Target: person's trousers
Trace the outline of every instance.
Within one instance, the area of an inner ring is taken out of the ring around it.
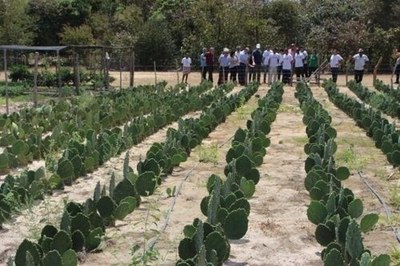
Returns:
[[[202,80],[205,80],[206,78],[207,69],[206,66],[202,66]]]
[[[311,77],[312,74],[316,71],[317,67],[310,67],[312,66],[308,67],[308,73],[307,77]]]
[[[338,74],[339,72],[339,68],[335,67],[331,67],[331,69],[332,81],[336,83],[337,81]]]
[[[277,76],[278,80],[281,80],[282,70],[282,66],[281,65],[277,67],[277,72],[278,78]]]
[[[236,66],[231,67],[229,69],[230,75],[230,79],[232,82],[236,82],[237,80],[237,69],[238,67]]]
[[[289,69],[282,69],[282,79],[283,83],[288,84],[290,84],[291,78],[291,70]]]
[[[268,65],[264,65],[263,68],[263,82],[266,83],[266,78],[267,74],[269,71],[269,66]]]
[[[246,64],[244,63],[240,63],[238,70],[238,74],[239,84],[241,85],[245,85],[246,83]]]
[[[208,80],[212,82],[213,82],[213,66],[208,66],[204,67],[206,68],[206,73],[208,73]]]
[[[277,81],[277,77],[278,73],[277,68],[276,66],[271,66],[269,67],[268,80],[268,84],[271,85],[272,83]]]
[[[308,73],[309,75],[309,71],[308,68],[309,70],[308,63],[304,63],[303,68],[303,74],[305,77],[309,77],[309,76]]]
[[[300,76],[303,80],[304,78],[304,71],[303,67],[297,67],[295,68],[295,72],[297,79],[297,81],[300,81]]]
[[[220,66],[219,69],[219,76],[218,83],[219,85],[227,82],[228,78],[229,71],[229,67],[227,66],[224,67]]]
[[[364,70],[354,70],[354,78],[356,82],[357,83],[361,83],[361,82],[363,78]]]
[[[261,74],[262,67],[261,64],[256,64],[253,69],[253,79],[252,79],[253,81],[257,80],[257,82],[260,82]]]

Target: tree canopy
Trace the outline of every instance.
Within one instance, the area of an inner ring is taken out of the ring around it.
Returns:
[[[138,64],[148,64],[153,60],[173,66],[176,59],[188,52],[196,60],[202,47],[213,46],[218,52],[224,47],[233,48],[238,45],[254,47],[256,43],[278,48],[287,47],[291,42],[326,55],[333,47],[338,48],[342,55],[347,56],[355,52],[359,47],[363,47],[373,61],[382,56],[388,65],[391,61],[392,50],[400,45],[400,0],[303,0],[299,1],[285,0],[266,1],[262,0],[0,0],[0,44],[52,45],[85,44],[133,46],[138,56]]]

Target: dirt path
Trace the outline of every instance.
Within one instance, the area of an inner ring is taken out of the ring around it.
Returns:
[[[324,107],[330,114],[332,118],[332,126],[337,129],[338,134],[336,140],[338,147],[335,158],[337,166],[345,166],[349,167],[351,174],[350,178],[344,183],[345,186],[351,188],[355,195],[363,201],[364,205],[364,214],[371,212],[376,212],[381,216],[380,221],[376,229],[365,236],[364,244],[376,255],[382,253],[390,254],[392,247],[398,245],[391,230],[387,225],[387,220],[385,217],[383,208],[375,196],[369,191],[367,187],[361,180],[358,171],[362,171],[362,174],[373,187],[379,192],[380,196],[384,198],[386,203],[389,204],[390,187],[399,182],[395,180],[386,181],[386,179],[392,171],[392,168],[387,161],[385,156],[379,149],[375,147],[374,141],[366,135],[365,131],[358,127],[353,119],[348,116],[330,102],[326,93],[322,88],[313,87],[312,89],[314,96]],[[347,93],[351,97],[356,97],[349,89],[340,87],[340,90]],[[395,215],[397,210],[391,208]],[[398,223],[393,226],[399,226],[400,224]]]
[[[138,252],[134,257],[129,252],[134,245],[139,245],[143,250],[145,238],[159,237],[154,250],[157,254],[154,261],[148,264],[155,265],[174,265],[178,259],[178,248],[179,242],[183,237],[183,229],[186,224],[192,223],[195,217],[205,219],[200,210],[200,203],[203,197],[208,195],[206,188],[206,183],[210,174],[217,174],[224,178],[223,171],[226,164],[225,159],[226,153],[230,147],[230,138],[239,126],[244,127],[251,112],[257,105],[257,99],[253,96],[248,103],[229,116],[224,124],[219,125],[203,142],[201,146],[196,148],[186,162],[185,162],[168,177],[157,190],[155,194],[145,199],[140,209],[136,210],[115,228],[111,228],[106,232],[107,246],[103,252],[96,254],[89,254],[85,265],[97,265],[105,260],[110,261],[109,265],[129,265],[131,259],[140,255],[144,252]],[[183,183],[180,193],[177,198],[175,207],[171,213],[170,211],[174,198],[167,196],[166,189],[180,186]],[[266,86],[259,88],[258,94],[262,97],[267,93]],[[162,234],[159,234],[166,223],[169,215],[168,225]],[[145,217],[149,218],[146,223]],[[187,176],[187,181],[183,181]]]
[[[249,230],[244,238],[237,242],[233,242],[230,261],[225,264],[229,265],[321,265],[319,254],[321,248],[315,240],[313,235],[315,228],[307,219],[306,212],[309,198],[302,183],[305,177],[304,162],[306,157],[303,151],[303,146],[307,140],[300,110],[297,101],[294,97],[294,87],[285,87],[284,98],[276,120],[273,124],[269,136],[271,140],[271,145],[268,149],[260,170],[262,177],[257,187],[254,197],[250,200],[251,208],[249,219]]]

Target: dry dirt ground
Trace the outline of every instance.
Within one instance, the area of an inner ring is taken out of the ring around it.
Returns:
[[[260,265],[264,266],[283,265],[322,265],[320,254],[322,247],[315,241],[314,234],[315,226],[307,220],[306,212],[310,199],[303,185],[305,176],[303,147],[307,140],[298,101],[294,97],[294,87],[286,86],[282,105],[270,132],[271,145],[267,150],[263,165],[259,169],[262,177],[250,202],[249,230],[243,239],[231,242],[231,256],[225,265]],[[225,155],[231,144],[230,139],[238,127],[244,127],[252,111],[258,105],[254,96],[246,105],[240,108],[204,140],[201,146],[195,149],[187,161],[177,168],[162,184],[153,196],[145,198],[143,204],[122,222],[117,222],[116,227],[107,229],[101,251],[84,255],[81,265],[129,265],[133,259],[141,255],[140,251],[131,255],[132,246],[139,245],[142,251],[154,243],[153,252],[147,253],[146,259],[155,258],[148,265],[173,265],[178,258],[177,247],[183,236],[183,227],[197,217],[204,219],[200,211],[200,201],[207,194],[206,183],[210,174],[217,174],[222,177],[225,164]],[[320,101],[333,117],[333,125],[338,131],[337,141],[338,149],[336,156],[337,166],[345,165],[350,168],[352,175],[345,184],[364,202],[365,212],[377,212],[382,216],[375,230],[365,236],[365,244],[374,254],[391,253],[392,248],[398,245],[389,225],[400,227],[400,218],[395,205],[390,204],[393,199],[393,187],[397,189],[400,175],[396,172],[390,181],[386,179],[393,171],[380,151],[351,118],[330,103],[324,90],[313,85],[312,88],[315,98]],[[7,257],[14,254],[18,245],[25,237],[37,239],[43,226],[46,222],[56,223],[61,215],[64,199],[82,201],[91,195],[97,182],[107,183],[113,171],[120,179],[122,174],[124,154],[117,158],[113,158],[96,172],[78,180],[73,186],[55,193],[15,218],[0,233],[0,264],[5,264]],[[163,141],[167,128],[164,128],[130,150],[130,165],[134,169],[141,155],[143,156],[152,143]],[[360,179],[358,172],[362,170],[362,174],[384,199],[389,206],[394,218],[389,222],[385,215],[381,204]],[[154,73],[135,73],[135,84],[154,84]],[[157,80],[166,79],[171,86],[177,82],[177,73],[157,73]],[[174,203],[174,197],[168,197],[165,189],[175,187],[181,189]],[[196,84],[200,81],[200,73],[190,73],[189,83]],[[264,84],[259,89],[258,94],[262,97],[266,94],[269,88]],[[364,84],[371,87],[372,77],[366,75]],[[346,80],[341,76],[337,84],[344,86]],[[355,97],[350,91],[343,87],[341,91]],[[390,76],[379,77],[389,84]],[[177,127],[175,122],[171,127]]]

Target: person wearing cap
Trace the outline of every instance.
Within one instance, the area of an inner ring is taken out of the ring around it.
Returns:
[[[337,82],[337,78],[339,70],[340,65],[343,60],[343,58],[338,54],[336,49],[335,48],[332,50],[332,54],[330,58],[330,66],[332,78],[332,80],[335,84]]]
[[[219,74],[218,85],[220,85],[227,82],[228,78],[229,68],[229,50],[228,48],[224,48],[222,53],[221,54],[218,59],[219,65]]]
[[[260,49],[261,47],[260,43],[256,44],[256,48],[253,52],[252,55],[252,59],[254,67],[253,72],[253,82],[256,78],[258,83],[259,81],[260,83],[261,71],[261,67],[263,59],[263,54]]]
[[[354,61],[354,78],[356,82],[357,83],[361,83],[363,77],[365,65],[369,60],[368,56],[363,53],[363,49],[361,47],[358,51],[358,54],[356,54],[352,57]]]

